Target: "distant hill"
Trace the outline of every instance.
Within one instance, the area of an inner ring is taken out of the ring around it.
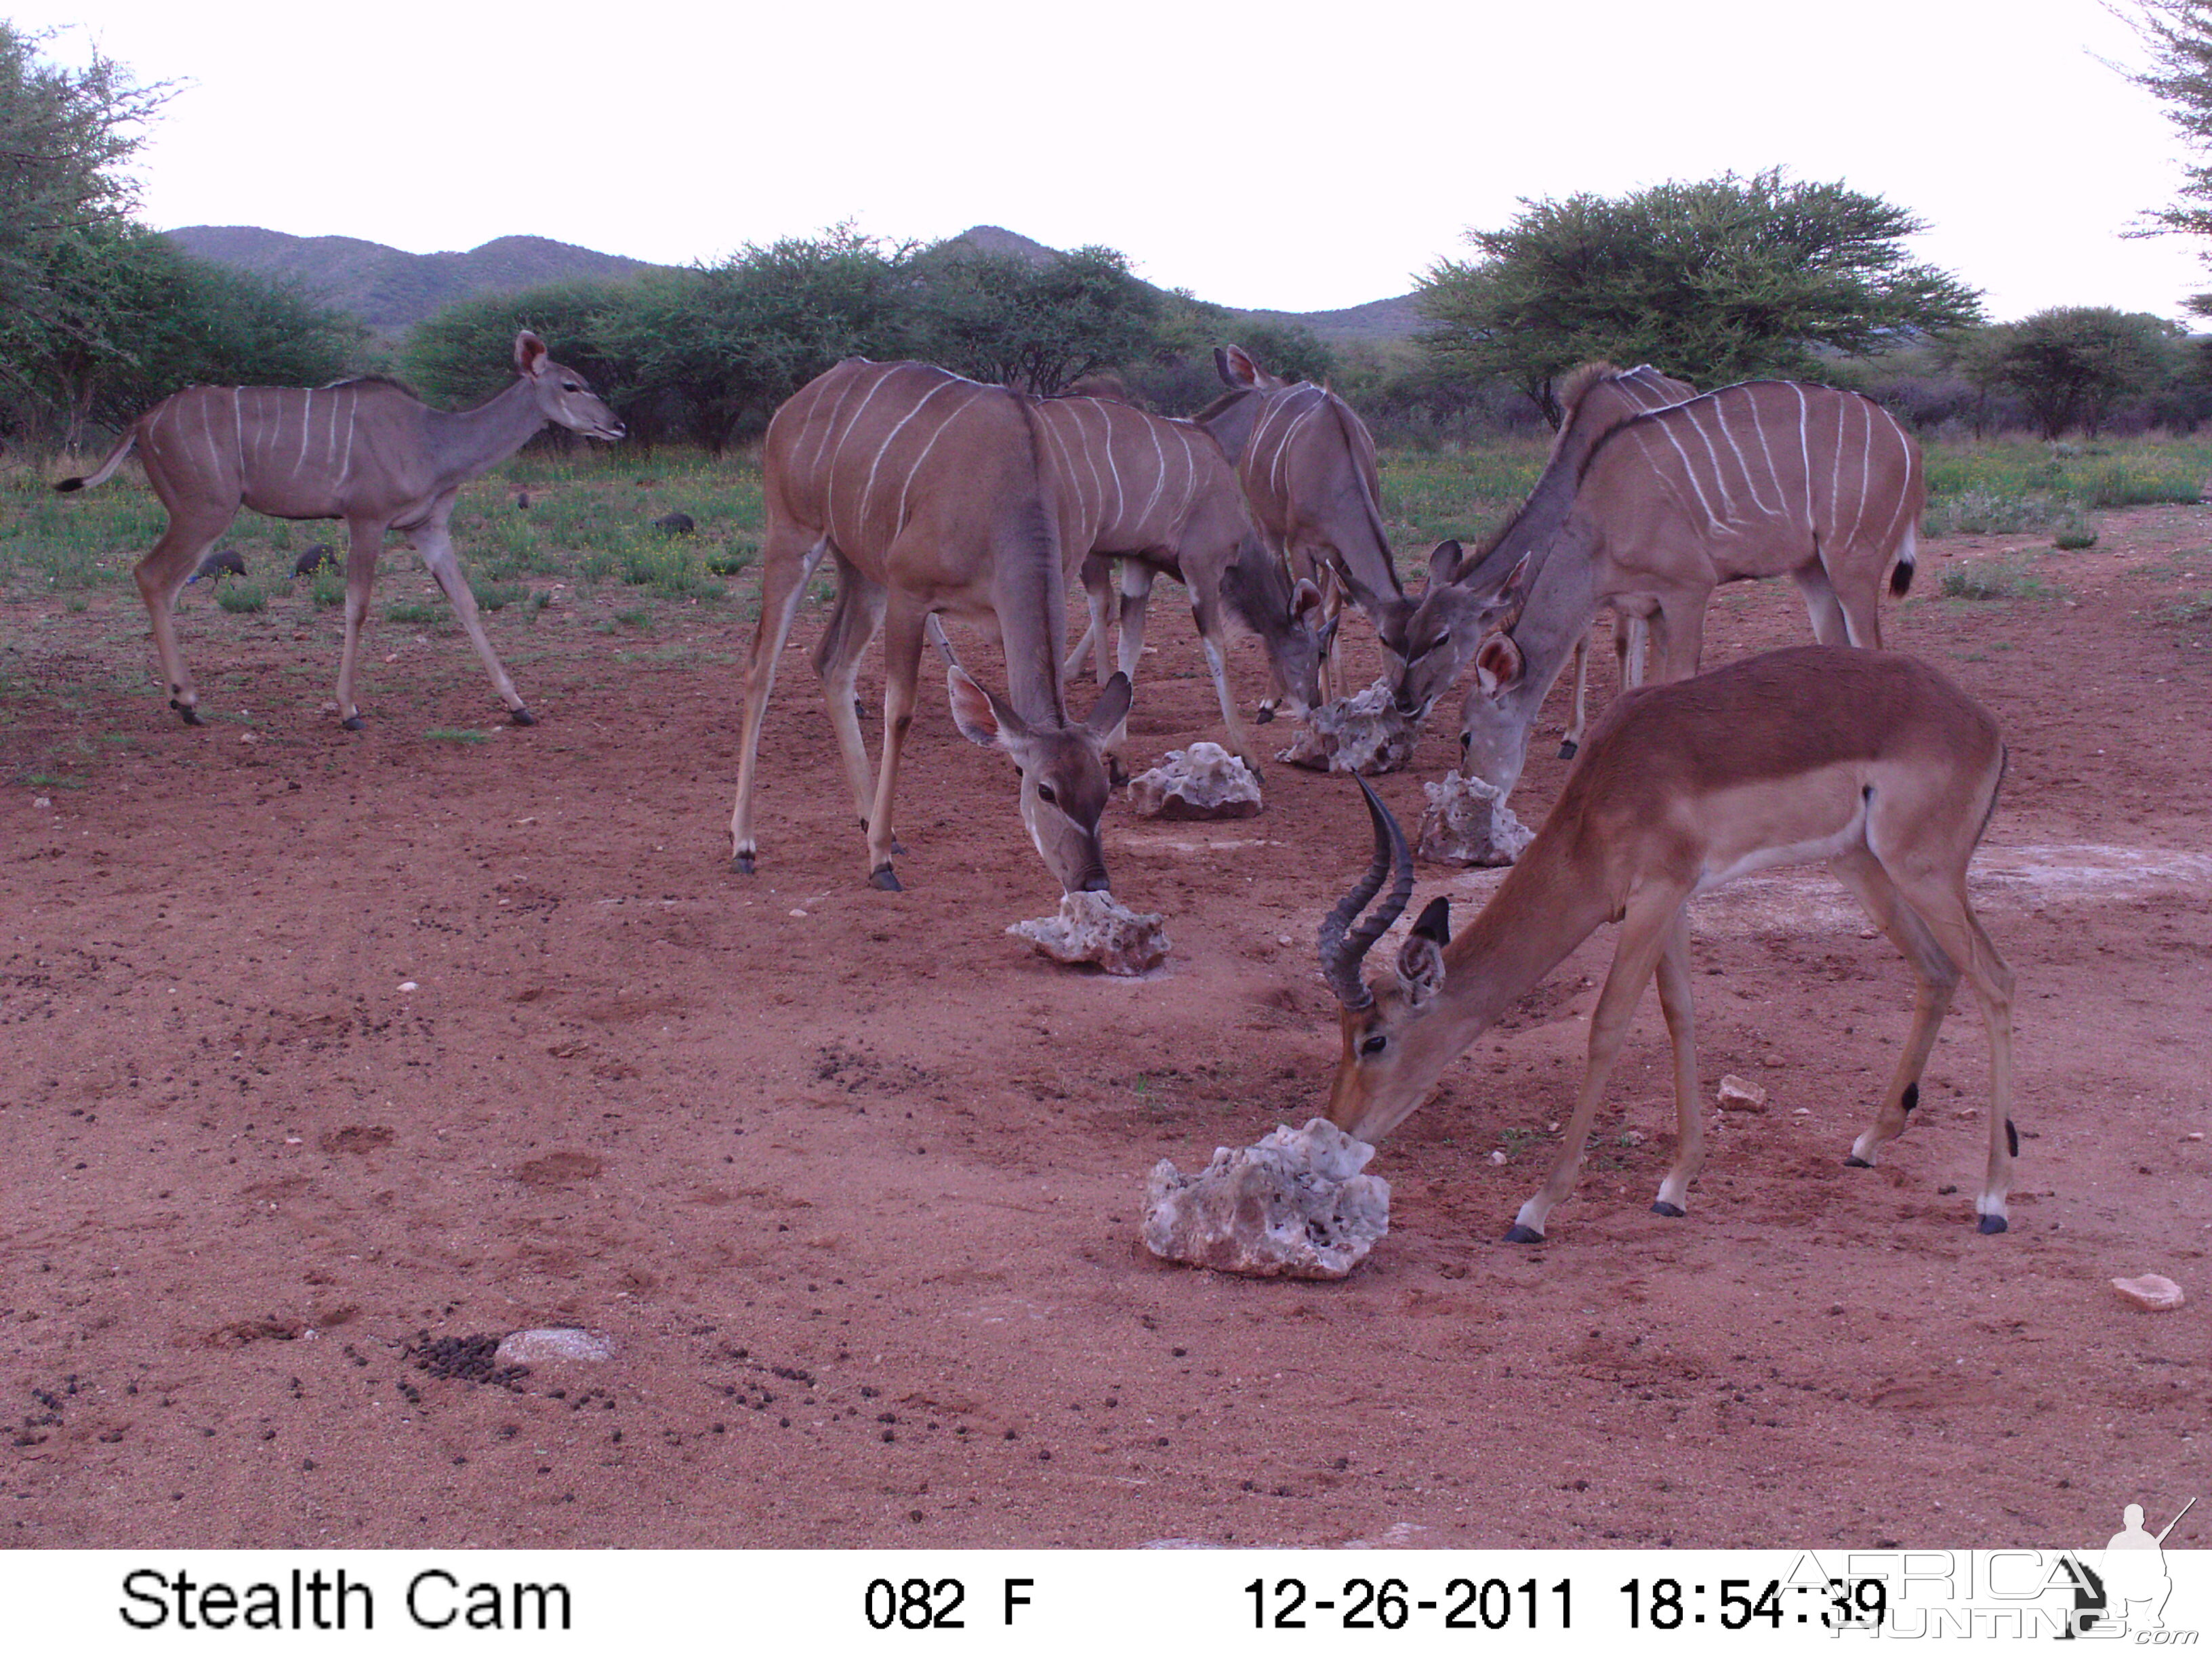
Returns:
[[[482,293],[507,291],[570,279],[623,280],[657,268],[647,263],[533,236],[505,236],[463,252],[415,254],[371,241],[337,236],[303,238],[258,228],[192,226],[168,232],[169,239],[194,257],[267,275],[297,278],[328,304],[353,313],[380,333],[394,334],[454,302]]]
[[[297,278],[327,303],[353,313],[381,335],[395,335],[453,303],[485,292],[506,292],[548,283],[575,279],[620,281],[661,267],[538,237],[506,236],[466,252],[414,254],[371,241],[337,236],[304,238],[257,228],[192,226],[168,232],[171,240],[197,258],[269,275]],[[1409,339],[1423,323],[1413,296],[1407,295],[1346,308],[1304,313],[1231,307],[1233,316],[1258,322],[1304,326],[1331,344]],[[1045,265],[1061,257],[1059,251],[1002,227],[979,224],[934,246],[933,252],[970,252]]]

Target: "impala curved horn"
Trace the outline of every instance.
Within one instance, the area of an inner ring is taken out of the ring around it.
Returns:
[[[1357,1012],[1371,1005],[1374,998],[1360,976],[1360,964],[1372,945],[1397,921],[1410,900],[1415,881],[1412,855],[1402,830],[1364,778],[1354,774],[1372,820],[1376,846],[1375,858],[1368,871],[1322,923],[1319,932],[1319,951],[1323,976],[1346,1009]],[[1390,893],[1377,909],[1355,927],[1351,924],[1394,872],[1396,876]]]

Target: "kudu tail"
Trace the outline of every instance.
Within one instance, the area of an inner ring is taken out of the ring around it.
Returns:
[[[102,483],[113,475],[136,445],[138,434],[134,426],[92,474],[63,479],[52,486],[58,493],[71,493]]]
[[[1907,593],[1914,577],[1917,556],[1917,532],[1909,526],[1900,549],[1897,561],[1891,572],[1889,587],[1893,594],[1900,597]]]

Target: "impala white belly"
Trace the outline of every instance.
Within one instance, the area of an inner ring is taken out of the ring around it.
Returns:
[[[1707,892],[1743,875],[1780,866],[1825,861],[1865,843],[1867,805],[1856,779],[1838,776],[1828,787],[1813,786],[1804,777],[1715,797],[1706,816],[1717,827],[1707,845],[1692,896]]]

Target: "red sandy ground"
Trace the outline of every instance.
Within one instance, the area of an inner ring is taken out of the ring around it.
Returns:
[[[1935,598],[1942,566],[1997,547],[1938,543],[1887,636],[1932,657],[1999,713],[2013,766],[1977,879],[1989,927],[2018,971],[2023,1151],[2009,1235],[1975,1234],[1986,1053],[1971,1007],[1953,1017],[1911,1131],[1875,1172],[1842,1168],[1907,1024],[1909,977],[1818,872],[1780,872],[1700,906],[1701,1068],[1755,1077],[1772,1106],[1724,1122],[1685,1221],[1647,1210],[1673,1139],[1661,1023],[1647,998],[1589,1170],[1540,1250],[1498,1243],[1568,1109],[1604,933],[1486,1037],[1376,1159],[1395,1191],[1390,1236],[1346,1283],[1246,1282],[1155,1263],[1136,1242],[1142,1177],[1162,1155],[1186,1167],[1317,1109],[1336,1051],[1334,1007],[1313,969],[1315,924],[1367,857],[1364,817],[1348,782],[1274,767],[1262,817],[1219,827],[1107,822],[1116,894],[1169,917],[1170,964],[1141,982],[1055,969],[1002,933],[1057,897],[1017,822],[1009,769],[953,733],[933,675],[908,759],[902,896],[872,891],[812,674],[793,651],[765,738],[760,875],[726,870],[743,627],[727,611],[691,610],[654,637],[697,649],[628,665],[559,602],[534,631],[501,618],[498,637],[544,724],[467,747],[423,732],[491,722],[492,699],[457,632],[381,627],[361,735],[326,716],[336,625],[296,598],[266,627],[191,602],[184,630],[214,723],[187,731],[161,707],[135,598],[0,617],[0,1148],[7,1208],[0,1240],[0,1543],[18,1546],[1126,1546],[1171,1538],[1223,1544],[1496,1546],[2094,1543],[2130,1500],[2168,1515],[2202,1482],[2207,1413],[2207,994],[2209,626],[2159,614],[2212,583],[2203,508],[2113,514],[2099,550],[2043,562],[2071,597],[1972,604]],[[1139,760],[1217,733],[1187,620],[1164,589],[1133,730]],[[423,1343],[558,1322],[609,1333],[619,1357],[484,1385],[424,1369]],[[1726,593],[1708,639],[1711,659],[1805,637],[1794,596],[1771,583]],[[1448,715],[1385,793],[1408,823],[1452,751]],[[2148,1270],[2179,1279],[2193,1300],[2166,1316],[2123,1305],[2106,1281]],[[1516,801],[1533,823],[1563,770],[1545,757]],[[1425,872],[1424,890],[1480,894],[1494,878]]]

